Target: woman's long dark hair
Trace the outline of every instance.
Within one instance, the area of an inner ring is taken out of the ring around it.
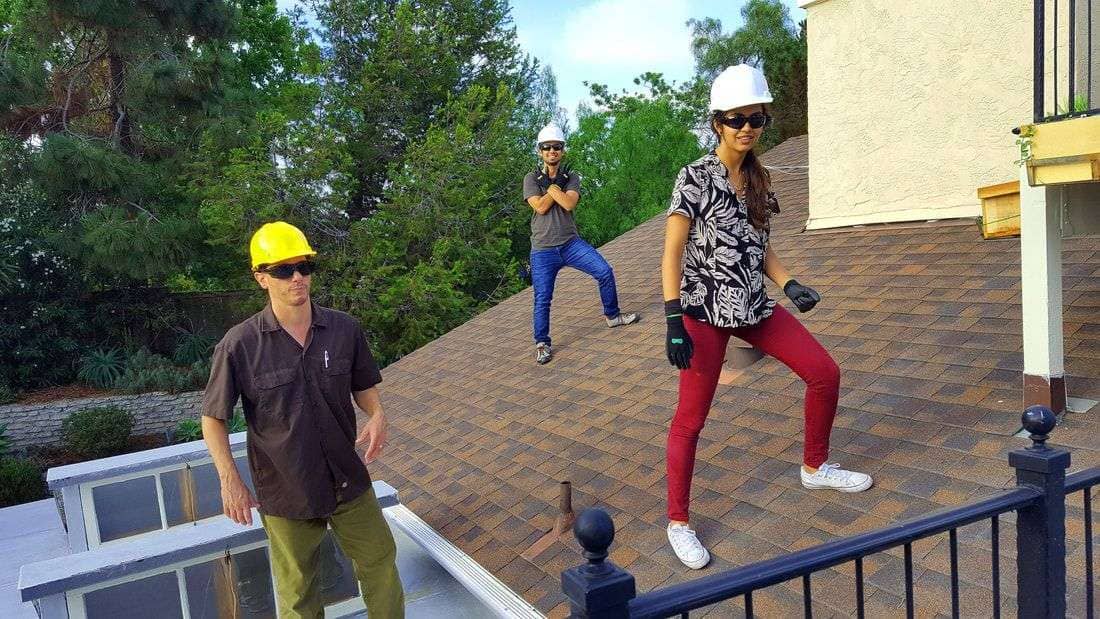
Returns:
[[[741,163],[741,177],[745,183],[745,196],[750,222],[758,230],[770,231],[770,220],[771,214],[779,212],[776,204],[770,197],[771,185],[770,174],[753,151],[749,151]],[[710,126],[720,142],[721,136],[719,119],[724,116],[724,112],[717,111],[712,114]]]

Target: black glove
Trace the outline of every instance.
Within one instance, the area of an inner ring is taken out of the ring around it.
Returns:
[[[563,163],[558,167],[556,175],[552,180],[552,184],[556,184],[563,192],[567,189],[572,173],[571,167],[567,163]]]
[[[537,186],[545,193],[553,182],[544,169],[541,166],[535,169],[536,177],[535,179]]]
[[[681,301],[677,299],[665,302],[666,326],[666,352],[670,364],[682,370],[690,368],[690,359],[693,355],[693,343],[683,324]]]
[[[811,288],[800,284],[792,278],[783,286],[783,291],[802,313],[809,311],[820,301],[820,295]]]

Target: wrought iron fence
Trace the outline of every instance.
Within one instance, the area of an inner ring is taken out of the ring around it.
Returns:
[[[1018,617],[1064,617],[1066,613],[1066,497],[1081,491],[1083,498],[1086,591],[1085,616],[1091,619],[1095,610],[1091,498],[1093,486],[1100,484],[1100,466],[1067,476],[1070,452],[1044,444],[1056,423],[1056,416],[1046,407],[1034,406],[1025,411],[1022,424],[1031,434],[1032,446],[1009,453],[1009,465],[1016,469],[1017,486],[968,505],[944,509],[859,535],[839,539],[800,551],[637,595],[633,575],[607,560],[607,550],[615,537],[612,519],[601,509],[586,509],[577,519],[574,530],[589,564],[563,571],[562,587],[570,602],[573,617],[629,618],[688,617],[690,611],[740,597],[747,617],[753,617],[753,591],[795,579],[802,579],[804,616],[812,617],[812,574],[839,565],[853,561],[855,577],[852,604],[858,617],[865,616],[863,564],[864,557],[901,546],[904,553],[906,617],[914,617],[913,542],[946,533],[949,540],[951,609],[954,617],[960,616],[958,548],[958,528],[970,524],[989,520],[992,544],[990,555],[992,601],[991,616],[999,617],[1001,606],[1000,515],[1015,512]]]
[[[1100,56],[1094,56],[1093,22],[1100,16],[1094,13],[1093,0],[1034,0],[1034,59],[1033,69],[1034,91],[1034,122],[1042,122],[1100,113],[1100,97],[1093,79],[1094,62],[1100,62]]]

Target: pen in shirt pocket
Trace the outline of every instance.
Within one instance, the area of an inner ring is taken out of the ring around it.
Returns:
[[[325,369],[329,369],[329,357],[328,352],[326,349],[324,352],[324,365]]]

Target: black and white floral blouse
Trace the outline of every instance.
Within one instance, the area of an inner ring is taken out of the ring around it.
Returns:
[[[681,169],[675,183],[668,215],[681,214],[692,221],[682,261],[681,300],[685,315],[718,327],[733,328],[754,325],[771,315],[776,302],[768,297],[764,283],[763,261],[770,234],[767,230],[757,230],[750,222],[747,207],[736,195],[728,180],[728,171],[715,152],[711,152]],[[774,195],[769,193],[771,210],[778,213],[778,205]]]

